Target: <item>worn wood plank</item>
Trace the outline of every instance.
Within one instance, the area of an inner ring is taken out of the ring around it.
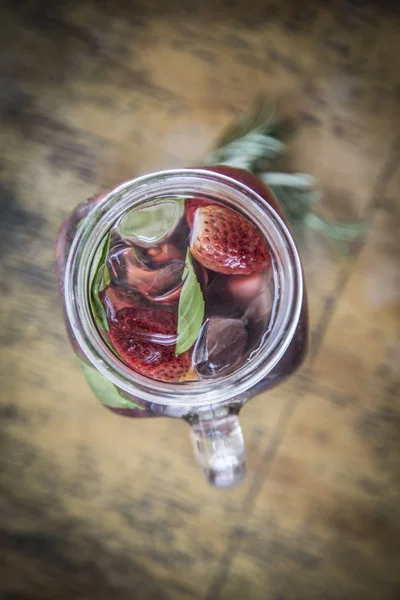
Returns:
[[[400,520],[398,510],[398,347],[399,307],[397,226],[399,210],[400,176],[396,166],[399,146],[399,12],[386,3],[254,1],[244,3],[143,0],[125,1],[9,2],[3,3],[0,31],[0,190],[1,298],[0,309],[2,450],[0,479],[2,599],[20,599],[206,599],[385,599],[398,598],[400,581],[395,567]],[[304,371],[280,388],[249,403],[242,416],[249,457],[249,475],[242,487],[222,494],[208,488],[194,462],[184,423],[162,420],[132,422],[109,413],[96,403],[82,378],[67,343],[58,304],[54,273],[54,247],[58,225],[77,202],[120,181],[153,170],[195,163],[205,152],[216,134],[261,91],[278,101],[278,113],[294,122],[298,132],[291,146],[293,167],[319,176],[325,191],[324,211],[333,216],[366,216],[370,221],[365,243],[352,248],[346,261],[311,233],[301,244],[309,290],[314,353]]]

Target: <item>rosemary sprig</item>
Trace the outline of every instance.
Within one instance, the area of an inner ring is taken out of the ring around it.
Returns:
[[[242,138],[250,132],[254,131],[275,137],[277,137],[277,123],[274,116],[275,108],[272,104],[267,102],[263,97],[258,97],[255,101],[253,107],[249,112],[242,115],[237,121],[226,128],[216,140],[214,144],[214,149],[221,149],[234,141]]]
[[[292,225],[303,229],[308,228],[327,235],[343,250],[345,244],[358,238],[363,234],[365,228],[363,222],[330,222],[314,212],[315,205],[322,199],[322,192],[317,180],[310,175],[301,173],[275,172],[274,167],[278,159],[287,154],[287,146],[282,140],[282,129],[275,118],[273,105],[259,98],[254,108],[225,130],[217,140],[213,148],[203,162],[208,165],[217,164],[246,169],[258,176],[273,190]]]
[[[274,117],[274,108],[264,101],[259,100],[253,110],[225,130],[217,140],[211,153],[206,157],[205,164],[221,164],[243,168],[255,172],[256,164],[261,158],[265,161],[271,161],[275,158],[285,153],[286,147],[279,139],[279,135],[277,123]]]

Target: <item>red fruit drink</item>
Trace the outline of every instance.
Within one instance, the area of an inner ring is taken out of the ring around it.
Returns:
[[[90,385],[103,404],[121,414],[140,417],[161,414],[186,418],[192,424],[197,455],[210,481],[216,485],[229,485],[240,479],[244,471],[244,451],[237,415],[241,406],[257,393],[275,385],[297,368],[304,358],[307,344],[307,310],[301,268],[297,252],[281,209],[269,188],[248,172],[226,167],[215,167],[208,169],[175,171],[156,174],[129,182],[106,195],[97,197],[78,207],[61,228],[58,243],[58,265],[60,285],[68,330]],[[215,439],[226,438],[218,451]],[[232,448],[232,465],[227,458],[230,444]]]

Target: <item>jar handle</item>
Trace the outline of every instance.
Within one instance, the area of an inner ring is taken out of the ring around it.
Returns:
[[[191,423],[191,436],[196,457],[203,469],[206,477],[210,484],[216,487],[231,487],[239,483],[244,478],[246,471],[246,461],[244,439],[237,413],[228,415],[206,419],[200,415],[197,421]]]

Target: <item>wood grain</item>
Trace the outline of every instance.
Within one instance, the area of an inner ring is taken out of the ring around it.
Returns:
[[[0,308],[2,452],[0,480],[1,600],[69,599],[249,600],[394,600],[400,596],[400,528],[399,247],[400,192],[399,15],[394,3],[262,1],[164,2],[155,0],[60,2],[4,2],[0,24],[0,113],[1,301]],[[280,388],[252,401],[241,414],[249,458],[249,477],[241,487],[224,493],[208,488],[192,456],[185,423],[164,419],[135,422],[112,415],[98,404],[83,381],[64,334],[55,281],[55,239],[60,222],[79,201],[122,180],[153,170],[196,163],[222,128],[261,91],[277,101],[279,114],[293,121],[298,132],[290,147],[293,168],[319,177],[325,191],[323,209],[327,215],[366,217],[369,230],[345,260],[320,238],[309,233],[301,243],[310,299],[313,351],[304,370]]]

